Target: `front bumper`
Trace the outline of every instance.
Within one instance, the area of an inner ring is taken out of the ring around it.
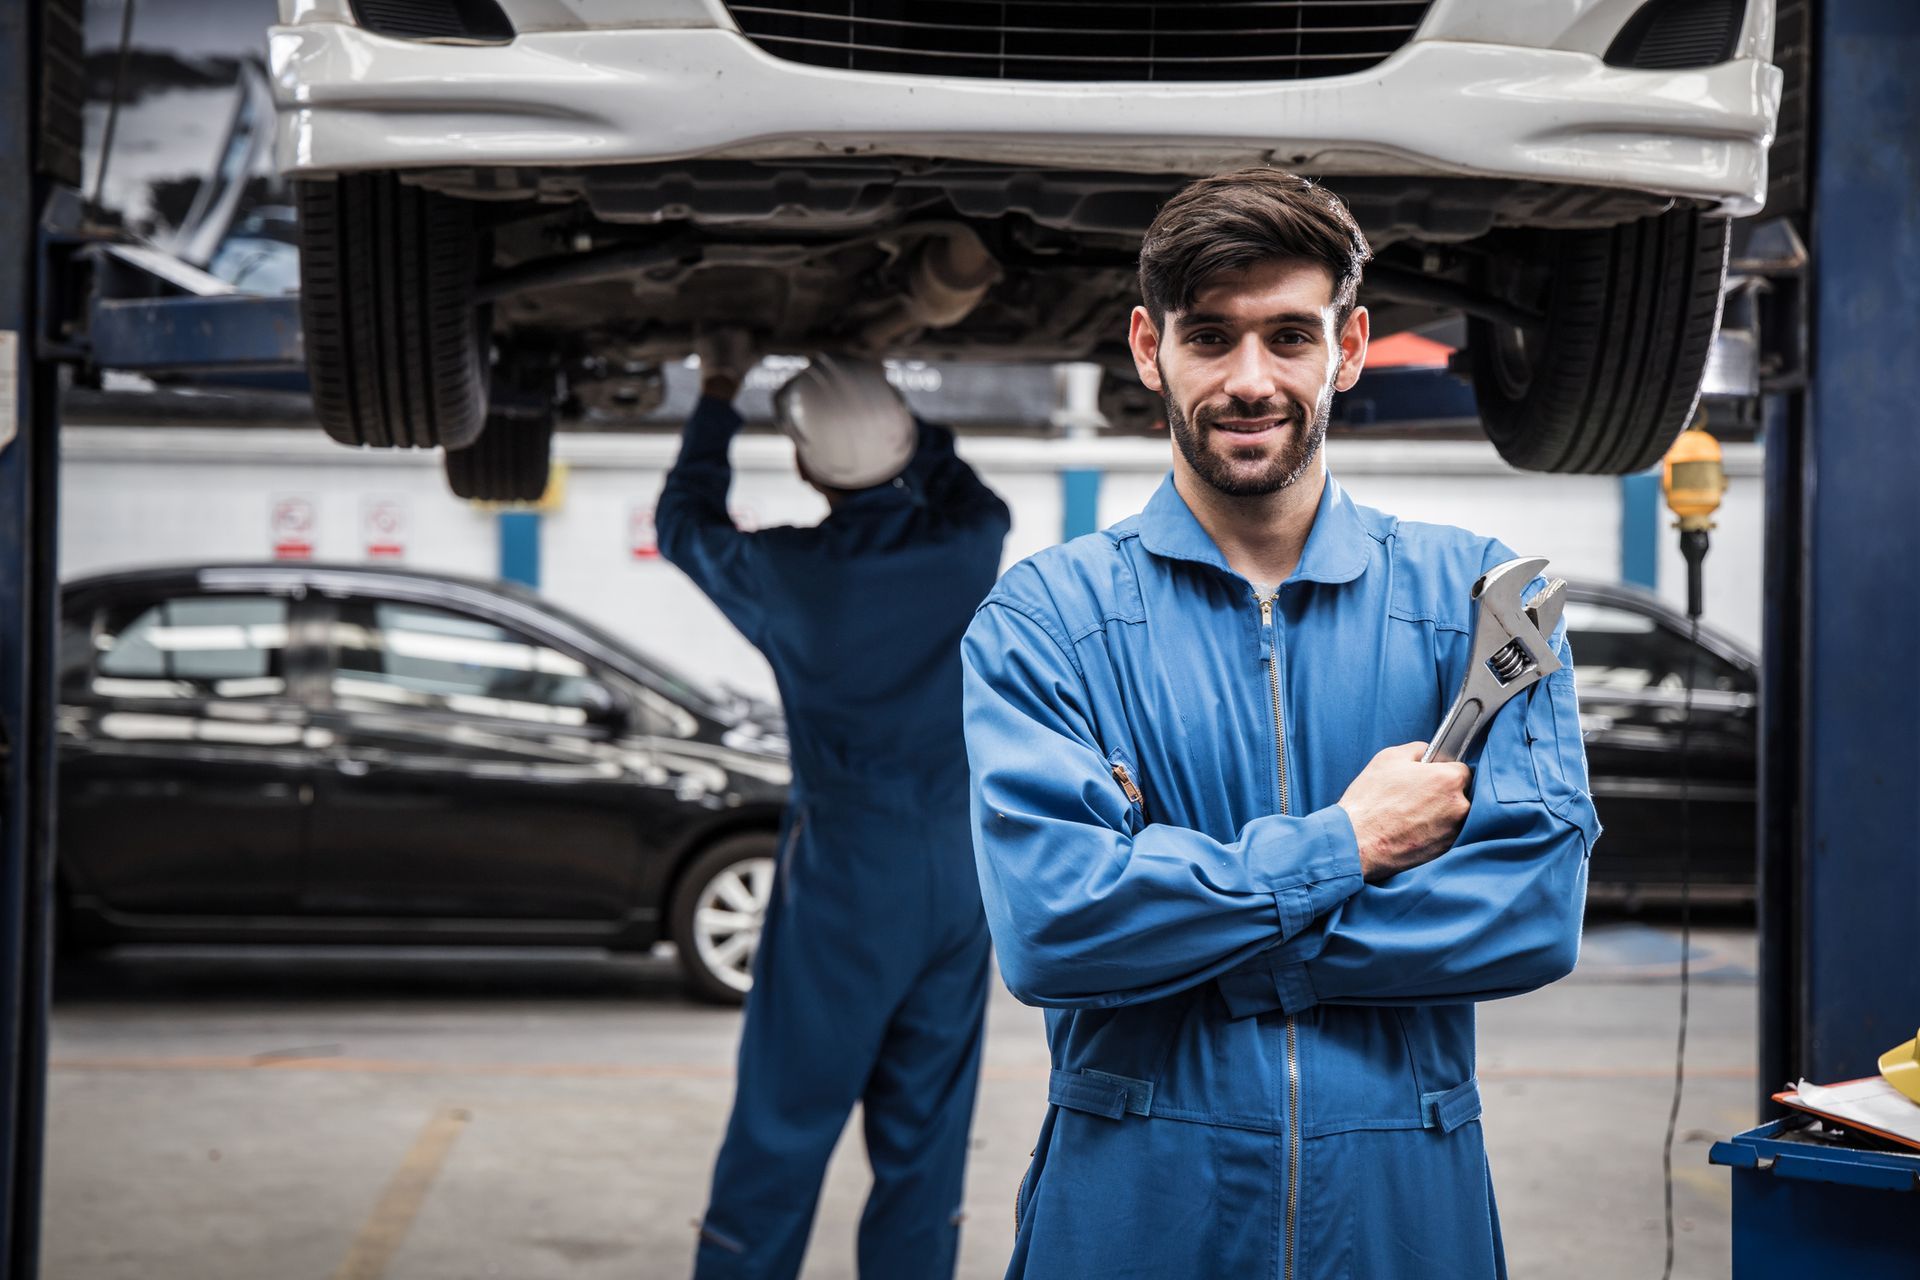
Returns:
[[[1368,72],[1319,80],[1236,84],[1064,84],[853,73],[781,61],[763,53],[737,32],[713,29],[629,30],[528,34],[500,46],[451,46],[391,40],[339,22],[273,28],[270,43],[282,169],[294,175],[486,165],[560,167],[659,162],[693,158],[794,159],[848,155],[902,155],[1069,168],[1200,174],[1246,163],[1271,163],[1320,175],[1444,175],[1532,180],[1634,190],[1705,201],[1734,216],[1756,212],[1765,198],[1767,150],[1780,97],[1781,72],[1750,57],[1696,71],[1611,69],[1590,53],[1454,41],[1416,40]]]

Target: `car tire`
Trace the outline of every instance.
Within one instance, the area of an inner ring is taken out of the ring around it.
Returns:
[[[490,413],[481,434],[466,448],[445,450],[444,460],[447,483],[455,496],[471,500],[506,502],[536,502],[547,491],[555,416],[551,411],[529,415]]]
[[[467,448],[486,425],[490,316],[475,298],[477,272],[485,259],[487,239],[467,202],[403,183],[392,173],[365,173],[296,182],[301,230],[301,318],[315,415],[333,440],[352,446]]]
[[[753,833],[725,838],[697,855],[681,877],[671,910],[671,931],[689,991],[708,1003],[743,1004],[751,985],[751,972],[772,890],[778,839],[770,833]],[[741,916],[746,920],[726,920],[719,916]],[[745,935],[744,947],[734,941]]]
[[[1486,432],[1506,462],[1522,470],[1626,475],[1655,465],[1692,416],[1719,316],[1727,256],[1728,221],[1687,208],[1612,228],[1536,233],[1517,253],[1492,259],[1490,290],[1544,317],[1530,329],[1476,317],[1468,326],[1475,395]]]

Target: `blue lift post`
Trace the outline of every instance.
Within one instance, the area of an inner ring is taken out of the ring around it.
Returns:
[[[19,1280],[37,1275],[49,984],[56,607],[57,390],[54,367],[38,359],[41,242],[36,221],[56,180],[71,185],[79,180],[80,4],[0,4],[0,169],[12,185],[8,198],[0,199],[0,1158],[0,1274]]]
[[[1914,922],[1920,918],[1920,774],[1915,747],[1920,718],[1920,572],[1920,451],[1912,425],[1920,384],[1920,92],[1910,72],[1920,54],[1920,7],[1911,0],[1830,0],[1814,9],[1811,376],[1805,395],[1769,426],[1767,469],[1767,617],[1762,692],[1760,862],[1760,1099],[1762,1115],[1777,1111],[1768,1095],[1800,1075],[1823,1085],[1875,1074],[1878,1055],[1911,1036],[1920,1018],[1920,965],[1913,960]],[[1739,1280],[1794,1276],[1913,1274],[1920,1263],[1920,1156],[1798,1141],[1790,1123],[1777,1120],[1714,1145],[1710,1159],[1733,1170],[1733,1275]]]
[[[1875,1074],[1877,1055],[1913,1035],[1920,1018],[1920,966],[1912,953],[1920,904],[1920,490],[1920,191],[1920,7],[1911,0],[1830,0],[1817,8],[1814,77],[1812,376],[1804,413],[1787,413],[1781,439],[1768,441],[1769,599],[1778,601],[1767,638],[1763,728],[1761,1088],[1770,1092],[1798,1074],[1826,1083]]]

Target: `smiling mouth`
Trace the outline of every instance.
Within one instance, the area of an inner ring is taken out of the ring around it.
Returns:
[[[1249,436],[1261,435],[1284,427],[1288,420],[1283,417],[1252,420],[1230,420],[1220,421],[1210,424],[1214,430],[1230,435]]]

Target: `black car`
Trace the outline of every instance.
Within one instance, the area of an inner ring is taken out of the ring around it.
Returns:
[[[711,999],[739,1001],[747,988],[791,775],[778,709],[700,686],[520,588],[389,569],[279,564],[148,570],[91,577],[67,585],[63,609],[58,860],[63,937],[69,943],[184,941],[569,944],[635,950],[674,940],[694,991]]]
[[[275,564],[135,571],[88,578],[66,587],[61,662],[59,870],[63,936],[70,943],[210,941],[569,944],[638,951],[670,937],[698,994],[732,1002],[744,997],[773,872],[777,829],[790,775],[778,709],[700,686],[521,588],[390,569]],[[1593,789],[1607,834],[1590,866],[1593,898],[1633,902],[1670,896],[1679,880],[1681,723],[1691,677],[1693,715],[1687,743],[1695,888],[1706,898],[1751,899],[1754,867],[1756,662],[1734,642],[1705,628],[1691,647],[1684,619],[1642,591],[1576,583],[1567,604]]]
[[[1581,718],[1596,809],[1605,831],[1590,864],[1590,898],[1627,905],[1672,898],[1680,889],[1682,838],[1690,840],[1694,895],[1709,901],[1752,902],[1755,885],[1758,669],[1757,658],[1736,641],[1703,625],[1694,645],[1686,618],[1637,587],[1569,584],[1566,617],[1575,663]],[[1692,804],[1683,830],[1682,776]],[[1686,717],[1691,684],[1691,721]]]

